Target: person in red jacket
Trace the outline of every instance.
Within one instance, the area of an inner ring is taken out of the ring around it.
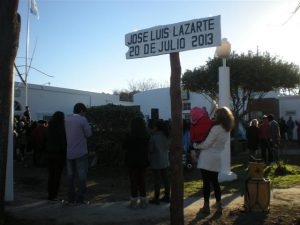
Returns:
[[[261,125],[259,127],[259,139],[261,150],[262,157],[265,163],[271,162],[272,159],[273,161],[273,155],[271,151],[269,139],[270,139],[270,127],[268,119],[266,115],[264,115],[263,118]],[[267,153],[268,151],[268,155],[267,157]]]
[[[203,142],[206,138],[207,137],[210,130],[213,125],[213,121],[210,119],[208,114],[205,108],[197,107],[195,107],[191,109],[191,118],[190,137],[190,142],[192,147],[195,142],[199,143]],[[195,150],[191,150],[191,156],[193,161],[197,161],[197,158]]]

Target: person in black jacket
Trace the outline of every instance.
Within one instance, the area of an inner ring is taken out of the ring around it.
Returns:
[[[47,130],[46,143],[46,158],[48,166],[48,200],[53,201],[58,201],[57,197],[59,189],[62,171],[65,165],[66,161],[66,149],[67,145],[66,138],[64,122],[64,113],[57,110],[53,115],[50,120]]]
[[[130,207],[135,209],[139,206],[142,208],[146,208],[148,202],[146,196],[146,184],[145,179],[146,169],[149,163],[148,160],[148,148],[149,136],[146,128],[145,121],[141,117],[137,117],[132,120],[131,125],[131,130],[129,134],[128,134],[124,143],[124,147],[126,151],[125,160],[125,164],[127,167],[129,172],[130,184],[131,196]]]
[[[250,125],[247,129],[246,132],[247,142],[247,146],[250,152],[250,155],[255,156],[257,151],[259,147],[259,134],[258,121],[257,119],[253,119],[252,121],[251,119]]]

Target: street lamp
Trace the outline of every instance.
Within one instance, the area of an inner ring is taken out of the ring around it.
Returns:
[[[223,64],[219,69],[219,107],[223,107],[225,106],[229,108],[230,102],[230,71],[229,67],[226,66],[226,60],[230,55],[231,49],[231,45],[227,40],[226,38],[222,38],[221,45],[217,47],[215,54],[217,57],[222,59],[223,63]],[[230,139],[230,134],[228,134],[228,139],[225,145],[225,149],[222,153],[221,158],[222,159],[221,164],[221,171],[219,174],[219,180],[220,182],[225,181],[229,181],[237,179],[237,175],[230,171],[231,157]]]

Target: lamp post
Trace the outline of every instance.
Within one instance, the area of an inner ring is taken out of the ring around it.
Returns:
[[[230,55],[231,49],[231,44],[228,42],[226,38],[222,38],[221,45],[217,47],[216,52],[216,56],[222,59],[223,63],[223,64],[219,69],[219,107],[223,107],[225,106],[229,108],[230,102],[230,68],[226,66],[226,57],[227,59]],[[221,158],[222,159],[221,164],[221,171],[219,174],[219,181],[221,182],[225,181],[229,181],[237,179],[237,175],[232,172],[231,173],[230,167],[231,163],[230,138],[230,134],[228,134],[228,138],[227,141],[225,145],[225,149],[222,153]]]

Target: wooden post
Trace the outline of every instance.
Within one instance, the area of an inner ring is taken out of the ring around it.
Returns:
[[[170,86],[171,108],[171,152],[170,156],[171,168],[171,198],[170,215],[171,225],[184,225],[183,199],[183,169],[182,164],[183,142],[182,119],[182,111],[181,88],[181,67],[180,62],[179,51],[174,53],[170,53],[170,59],[171,71]]]
[[[17,12],[19,1],[17,0],[1,0],[0,3],[0,72],[0,225],[4,224],[4,205],[5,187],[6,177],[7,155],[8,144],[9,130],[10,116],[12,105],[13,95],[12,97],[13,77],[13,73],[15,58],[17,53],[19,42],[20,25],[21,21],[20,15]]]

